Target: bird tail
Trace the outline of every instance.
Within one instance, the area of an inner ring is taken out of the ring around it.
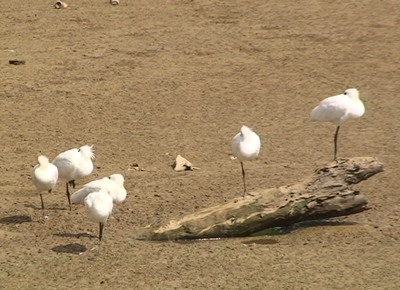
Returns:
[[[319,108],[318,106],[314,108],[311,112],[309,116],[309,121],[314,122],[318,121],[324,116],[322,116]]]
[[[81,147],[80,146],[80,150],[82,155],[85,159],[94,159],[95,157],[93,146],[94,145],[86,145]]]

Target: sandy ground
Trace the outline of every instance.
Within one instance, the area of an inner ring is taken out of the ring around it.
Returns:
[[[233,0],[229,1],[173,0],[168,1],[122,0],[119,6],[111,6],[104,0],[70,0],[68,9],[58,10],[52,8],[52,1],[15,1],[0,1],[0,124],[2,153],[0,157],[0,289],[246,289],[363,289],[400,289],[399,215],[400,107],[399,102],[400,2],[395,0],[329,1]],[[265,237],[276,242],[268,244],[244,244],[252,238],[186,243],[137,241],[130,238],[134,230],[157,220],[168,220],[240,196],[242,188],[239,162],[229,159],[231,139],[244,123],[253,128],[262,138],[262,150],[258,160],[247,163],[248,185],[251,190],[287,184],[309,176],[317,166],[331,162],[334,125],[309,123],[308,116],[312,108],[323,98],[340,92],[350,87],[358,87],[367,109],[364,116],[343,126],[339,140],[339,157],[375,156],[385,163],[385,171],[357,186],[369,199],[372,210],[346,218],[357,225],[304,227],[284,235]],[[43,222],[39,208],[40,200],[30,178],[31,169],[40,153],[53,159],[59,152],[86,144],[95,144],[95,169],[92,175],[77,182],[77,188],[89,181],[114,173],[124,173],[128,197],[124,203],[116,206],[107,226],[100,253],[96,252],[98,225],[87,220],[82,207],[76,206],[69,212],[63,184],[59,183],[53,193],[44,197],[49,218]],[[177,154],[181,154],[201,169],[193,172],[175,173],[170,166]],[[18,66],[8,65],[8,59],[23,58],[27,64]],[[126,170],[134,163],[138,163],[145,171]]]

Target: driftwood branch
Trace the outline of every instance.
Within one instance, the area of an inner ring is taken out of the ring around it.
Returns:
[[[359,157],[348,159],[342,159],[317,169],[312,175],[299,183],[253,192],[246,199],[238,198],[227,203],[210,207],[184,217],[178,220],[172,220],[168,224],[160,226],[152,226],[136,238],[151,240],[169,240],[232,237],[243,237],[269,228],[287,226],[303,221],[324,219],[355,214],[369,209],[367,199],[358,191],[351,188],[356,184],[378,173],[383,171],[383,165],[377,158],[367,157]]]

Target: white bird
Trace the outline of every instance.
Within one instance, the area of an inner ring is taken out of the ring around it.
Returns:
[[[113,199],[113,203],[120,203],[124,201],[126,197],[127,193],[124,187],[124,179],[123,175],[119,174],[111,174],[113,175],[96,180],[90,182],[86,184],[80,189],[71,195],[71,204],[84,204],[84,200],[88,194],[104,189],[108,192]]]
[[[338,133],[341,125],[345,122],[350,119],[355,119],[360,117],[364,114],[365,110],[364,105],[359,98],[359,92],[356,88],[347,89],[343,94],[338,95],[329,97],[322,100],[318,106],[313,109],[310,115],[310,121],[331,122],[337,126],[337,128],[334,137],[334,160],[337,161],[337,143]]]
[[[87,195],[84,200],[85,210],[88,217],[91,221],[99,223],[99,242],[101,242],[102,237],[105,224],[112,212],[113,206],[113,199],[104,188],[99,191],[93,192]]]
[[[49,162],[49,159],[45,156],[42,155],[38,157],[38,164],[33,168],[32,173],[32,179],[34,184],[38,190],[40,195],[41,200],[41,204],[43,215],[44,213],[44,204],[42,194],[43,191],[48,191],[46,192],[51,193],[55,186],[57,182],[58,178],[58,170],[56,166]]]
[[[61,153],[57,156],[56,156],[52,162],[58,169],[59,173],[59,178],[66,181],[66,192],[68,200],[70,210],[72,210],[70,198],[69,185],[75,188],[75,180],[83,178],[87,176],[92,173],[93,169],[93,164],[92,160],[95,156],[93,152],[93,146],[86,145],[79,148],[74,148]]]
[[[259,136],[249,128],[243,125],[239,133],[233,138],[232,143],[232,150],[234,157],[235,155],[240,162],[242,171],[244,189],[244,193],[243,198],[245,197],[247,192],[245,178],[245,172],[243,164],[244,161],[253,160],[257,158],[260,152],[261,142]]]

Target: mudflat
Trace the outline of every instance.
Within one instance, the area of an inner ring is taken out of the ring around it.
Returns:
[[[400,123],[399,86],[400,72],[398,63],[400,42],[399,1],[318,1],[312,0],[288,1],[233,0],[229,1],[174,0],[168,1],[121,0],[120,5],[112,6],[105,0],[70,0],[66,9],[54,9],[50,0],[24,1],[17,0],[0,2],[0,127],[1,133],[0,144],[0,289],[261,289],[315,290],[330,289],[391,290],[400,289],[399,205]],[[303,227],[282,235],[185,243],[140,241],[130,238],[135,231],[157,221],[167,221],[242,195],[241,168],[237,160],[230,160],[231,140],[244,123],[261,136],[262,146],[259,159],[245,164],[249,190],[285,185],[302,179],[332,160],[334,125],[308,122],[309,113],[323,98],[340,93],[351,87],[357,87],[366,106],[365,116],[344,124],[339,134],[338,157],[374,156],[385,163],[385,171],[355,186],[367,196],[372,208],[366,212],[340,219],[343,223]],[[98,225],[87,219],[82,206],[75,206],[69,211],[63,182],[59,181],[53,193],[44,196],[48,219],[42,220],[39,197],[29,175],[40,154],[53,158],[60,152],[86,144],[94,144],[96,157],[94,174],[77,182],[77,189],[89,181],[115,173],[123,173],[128,196],[124,203],[116,205],[105,230],[100,252],[96,250]],[[170,166],[179,153],[201,169],[195,171],[176,173]],[[10,65],[12,59],[26,60],[24,65]],[[143,171],[129,170],[136,162]],[[254,244],[248,241],[261,238],[265,240]]]

